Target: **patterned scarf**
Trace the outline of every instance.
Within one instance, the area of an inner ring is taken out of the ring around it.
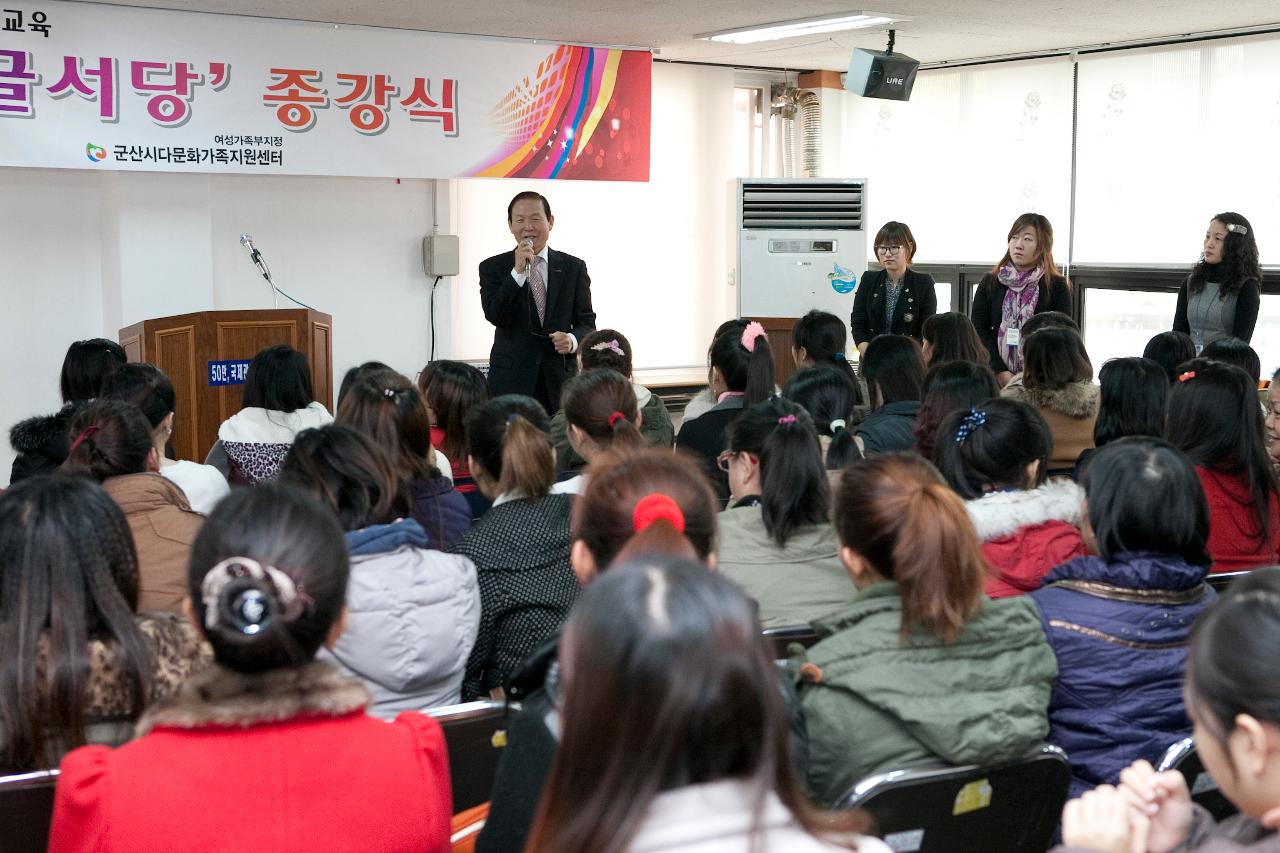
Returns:
[[[1044,274],[1044,267],[1039,267],[1019,273],[1013,265],[1008,263],[1001,266],[997,275],[999,282],[1008,289],[1003,299],[1001,317],[996,339],[1003,359],[1010,372],[1017,373],[1023,369],[1022,346],[1007,346],[1005,342],[1007,332],[1012,328],[1020,331],[1025,322],[1035,314],[1039,293],[1038,283]]]

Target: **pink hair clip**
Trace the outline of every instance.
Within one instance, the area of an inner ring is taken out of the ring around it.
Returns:
[[[1178,376],[1179,382],[1183,382],[1187,381],[1196,377],[1196,371],[1186,371]]]
[[[741,340],[741,344],[749,353],[754,352],[756,341],[759,337],[763,337],[768,340],[767,334],[761,324],[755,320],[747,324],[742,334]]]
[[[619,356],[625,357],[625,353],[616,339],[615,339],[594,344],[591,348],[594,351],[610,350]]]
[[[796,416],[791,414],[787,414],[778,418],[777,423],[780,425],[785,425],[798,422]]]

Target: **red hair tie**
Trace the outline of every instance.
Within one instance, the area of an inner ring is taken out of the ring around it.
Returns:
[[[611,429],[615,427],[616,423],[620,420],[625,420],[625,415],[619,411],[613,411],[608,418],[608,425]]]
[[[1179,382],[1185,382],[1196,377],[1196,371],[1188,371],[1179,375],[1178,378]]]
[[[69,452],[73,452],[83,443],[96,433],[100,431],[101,427],[95,424],[87,427],[80,432],[73,441],[70,446]]]
[[[677,532],[684,533],[685,529],[685,520],[684,515],[678,504],[670,497],[661,493],[655,493],[646,496],[637,503],[633,511],[633,530],[638,533],[646,529],[657,521],[662,520],[668,521]]]

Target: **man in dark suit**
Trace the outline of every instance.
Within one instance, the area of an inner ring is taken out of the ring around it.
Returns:
[[[508,206],[508,224],[517,248],[484,260],[479,266],[482,308],[486,317],[496,328],[488,378],[491,395],[517,393],[535,397],[551,414],[558,410],[562,382],[577,371],[575,354],[580,340],[595,328],[595,315],[591,304],[590,281],[584,260],[549,248],[546,244],[554,222],[547,199],[535,191],[518,193]]]

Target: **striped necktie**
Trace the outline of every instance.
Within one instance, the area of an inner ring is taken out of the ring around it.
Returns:
[[[539,256],[534,256],[529,276],[530,286],[537,310],[540,326],[545,322],[547,288],[543,269],[544,259]]]

